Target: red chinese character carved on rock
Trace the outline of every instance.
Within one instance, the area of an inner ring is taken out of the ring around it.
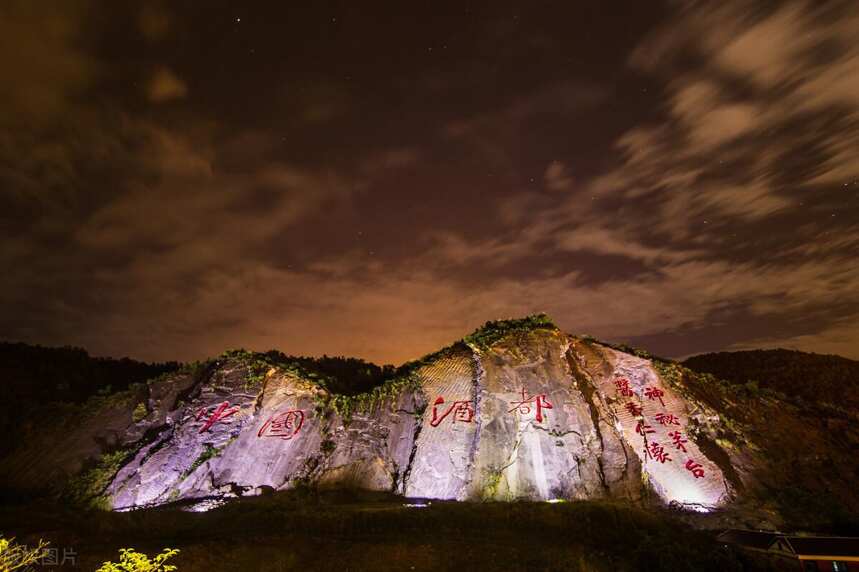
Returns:
[[[290,410],[270,417],[262,426],[258,432],[258,438],[263,436],[272,437],[278,437],[284,440],[290,440],[298,434],[303,424],[305,416],[302,410]]]
[[[673,444],[677,450],[681,450],[686,453],[687,451],[684,445],[688,440],[683,438],[681,431],[677,431],[673,432],[669,432],[668,434],[673,440]]]
[[[621,397],[631,397],[635,394],[629,386],[629,380],[625,378],[619,378],[614,380],[614,382],[618,391],[618,395]]]
[[[659,461],[660,463],[664,463],[671,460],[670,456],[664,450],[662,446],[655,442],[650,442],[649,449],[645,448],[645,453],[652,458]]]
[[[548,400],[545,394],[541,394],[536,396],[528,397],[525,389],[523,387],[522,392],[522,401],[511,401],[510,403],[515,406],[508,411],[508,413],[518,410],[520,414],[529,414],[531,410],[531,402],[533,401],[536,407],[536,414],[535,418],[538,423],[543,421],[542,409],[553,409],[553,405]]]
[[[238,406],[229,407],[229,402],[225,401],[218,406],[199,431],[199,433],[203,433],[209,430],[214,424],[227,418],[235,414],[240,410]],[[196,412],[195,419],[199,421],[208,411],[208,407],[202,407]]]
[[[679,419],[675,415],[671,414],[657,413],[655,417],[657,422],[664,426],[673,425],[680,425]]]
[[[700,464],[697,463],[690,459],[686,461],[685,468],[693,474],[695,478],[703,478],[705,475],[704,471]]]
[[[655,432],[650,425],[645,424],[643,420],[638,420],[637,424],[635,429],[636,433],[643,436],[648,433],[653,433]]]
[[[630,414],[634,416],[641,416],[643,411],[642,407],[632,402],[628,402],[630,403],[626,403],[625,408]]]
[[[645,396],[650,400],[654,400],[658,399],[660,403],[664,406],[665,405],[663,399],[664,393],[661,389],[653,387],[649,387],[645,389]]]
[[[431,427],[437,427],[450,413],[454,413],[453,422],[460,421],[470,423],[475,415],[471,400],[461,400],[453,402],[443,413],[439,415],[438,410],[438,406],[445,403],[443,396],[439,396],[434,403],[432,411],[432,419],[430,423]]]

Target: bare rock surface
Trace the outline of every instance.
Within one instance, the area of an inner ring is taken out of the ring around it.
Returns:
[[[519,328],[483,342],[466,339],[416,364],[403,378],[368,393],[350,397],[336,396],[295,368],[270,364],[261,370],[237,354],[226,355],[193,372],[181,372],[149,382],[143,398],[115,404],[50,442],[49,436],[40,441],[70,474],[83,467],[85,458],[120,448],[127,453],[105,478],[99,493],[113,509],[124,510],[182,501],[202,503],[299,487],[355,488],[398,493],[410,498],[510,501],[544,501],[607,498],[643,502],[649,499],[703,511],[730,504],[755,479],[756,451],[727,446],[720,415],[675,379],[664,379],[652,361],[548,327]],[[38,479],[47,464],[36,452],[25,450],[1,466],[25,478]]]
[[[568,340],[561,332],[537,331],[504,340],[493,347],[480,358],[486,375],[479,391],[481,432],[471,496],[502,500],[538,500],[596,498],[608,495],[609,490],[603,467],[603,450],[606,445],[622,447],[619,434],[610,427],[601,427],[593,421],[600,416],[594,405],[574,383],[566,356]]]
[[[420,370],[421,388],[427,400],[414,447],[414,457],[405,480],[405,495],[412,497],[464,500],[468,494],[466,488],[470,480],[478,441],[479,418],[475,416],[478,408],[477,399],[478,373],[474,357],[470,351],[461,350]]]
[[[327,392],[295,374],[272,367],[254,387],[244,366],[227,361],[192,388],[185,377],[152,388],[147,433],[151,438],[117,474],[105,492],[117,510],[175,501],[233,497],[301,486],[356,488],[394,492],[417,498],[468,500],[547,500],[625,498],[637,502],[648,489],[665,501],[708,508],[724,503],[732,493],[719,468],[696,446],[686,427],[698,411],[664,383],[646,360],[593,343],[585,344],[555,329],[534,329],[507,336],[486,348],[458,345],[415,370],[415,383],[343,415],[325,406]]]

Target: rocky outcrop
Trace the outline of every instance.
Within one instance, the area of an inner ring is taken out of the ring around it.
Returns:
[[[636,464],[629,468],[628,461],[633,457],[614,425],[603,422],[609,414],[601,401],[588,394],[591,388],[574,378],[567,357],[570,339],[556,331],[540,331],[503,340],[482,354],[480,360],[485,371],[484,380],[479,392],[481,429],[471,496],[503,500],[525,499],[540,500],[597,498],[610,495],[635,496],[641,477]]]
[[[697,446],[689,423],[704,412],[665,383],[647,360],[567,335],[551,327],[514,329],[488,344],[458,344],[408,371],[409,382],[390,385],[399,389],[349,398],[352,408],[332,407],[332,395],[291,368],[270,367],[256,372],[240,359],[228,358],[216,363],[192,385],[182,374],[149,384],[148,416],[125,430],[136,449],[103,492],[113,508],[121,510],[179,501],[208,501],[302,486],[356,488],[394,492],[410,497],[465,500],[533,500],[625,498],[636,502],[651,492],[664,501],[704,510],[728,501],[732,491],[719,466]]]
[[[438,360],[419,371],[421,394],[423,398],[423,414],[416,425],[410,464],[405,470],[403,491],[406,496],[463,500],[467,497],[467,486],[470,481],[479,439],[478,394],[481,373],[478,359],[466,348],[461,348],[445,358]],[[427,405],[427,398],[431,399],[431,405]]]
[[[857,474],[857,413],[830,397],[819,402],[746,383],[731,383],[637,351],[562,333],[543,316],[490,323],[456,344],[397,370],[345,359],[316,360],[236,351],[110,395],[98,394],[82,405],[49,403],[28,416],[32,421],[15,433],[14,450],[0,460],[0,492],[55,495],[122,511],[180,501],[202,510],[232,498],[300,487],[370,489],[416,498],[472,501],[620,499],[635,503],[659,502],[704,512],[722,506],[709,525],[755,527],[807,526],[818,528],[846,521],[859,510],[853,475]],[[367,393],[343,394],[353,387],[371,388]]]

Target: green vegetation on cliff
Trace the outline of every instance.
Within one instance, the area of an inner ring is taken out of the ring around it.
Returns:
[[[700,357],[682,364],[652,356],[643,350],[603,343],[582,335],[574,347],[605,360],[607,346],[651,360],[653,368],[688,401],[694,414],[688,430],[712,461],[718,463],[737,492],[753,491],[747,498],[760,503],[769,514],[789,515],[787,522],[803,525],[809,516],[819,517],[813,528],[834,524],[843,530],[854,523],[857,506],[852,485],[837,472],[848,473],[855,468],[855,457],[849,456],[859,445],[854,412],[844,407],[855,388],[853,362],[830,356],[813,356],[814,363],[824,368],[820,382],[815,381],[813,366],[801,362],[794,352],[747,352]],[[395,406],[420,417],[427,401],[421,395],[420,369],[455,355],[460,367],[492,349],[516,354],[538,339],[567,340],[545,314],[520,319],[491,321],[452,345],[401,366],[380,366],[355,358],[323,356],[319,358],[290,356],[276,351],[261,353],[233,349],[217,358],[164,374],[168,385],[159,385],[151,398],[148,384],[130,384],[124,391],[99,390],[83,405],[65,404],[54,418],[53,427],[61,431],[79,419],[98,424],[104,414],[121,430],[125,423],[147,420],[133,429],[152,437],[151,424],[167,394],[180,403],[203,383],[228,380],[229,386],[244,394],[261,391],[269,374],[289,374],[306,382],[317,402],[317,414],[331,420],[334,412],[347,423],[357,412],[368,412],[381,406]],[[67,484],[66,498],[78,505],[100,506],[108,483],[134,451],[114,451],[115,441],[102,437],[86,454],[95,458],[80,475]],[[199,456],[184,476],[222,452],[211,445],[188,454]],[[323,422],[321,451],[329,455],[336,449],[328,422]],[[748,371],[729,361],[733,354],[750,363]],[[494,498],[497,481],[490,480],[486,495]],[[730,380],[702,370],[706,368],[723,372]],[[745,471],[741,484],[734,465]],[[182,391],[168,387],[174,381],[181,383]],[[755,465],[752,477],[749,467],[753,457]],[[98,458],[100,450],[109,452]]]
[[[96,462],[68,481],[63,496],[72,505],[104,510],[110,510],[110,504],[103,494],[121,467],[136,453],[137,449],[133,448],[125,448],[108,453],[104,453]]]
[[[204,463],[209,460],[219,456],[222,451],[230,442],[220,447],[215,447],[210,444],[206,444],[203,450],[189,467],[183,473],[180,478],[180,481],[185,479]]]
[[[486,351],[499,341],[510,335],[529,332],[536,330],[557,330],[558,328],[547,314],[539,313],[519,319],[510,319],[489,321],[472,333],[463,338],[463,342],[479,351]]]
[[[361,359],[325,355],[319,358],[300,356],[292,356],[276,351],[262,353],[236,349],[223,353],[221,359],[234,360],[247,369],[246,388],[259,388],[270,370],[293,375],[326,391],[317,395],[320,408],[331,410],[348,420],[355,411],[366,410],[390,398],[397,397],[404,389],[419,387],[414,372],[420,360],[406,364],[397,368],[391,365],[379,366]]]
[[[356,395],[373,389],[396,375],[396,368],[391,365],[380,366],[357,358],[324,355],[318,358],[288,355],[275,350],[264,352],[252,352],[241,348],[223,352],[219,359],[233,360],[237,361],[248,370],[246,385],[250,388],[260,386],[271,368],[296,376],[335,394]]]
[[[409,379],[420,368],[446,356],[459,349],[470,348],[480,351],[488,350],[494,344],[508,336],[538,330],[558,330],[556,326],[546,314],[534,314],[524,318],[489,321],[462,339],[442,349],[397,367],[389,364],[380,366],[357,358],[324,355],[320,357],[292,356],[274,350],[263,353],[237,349],[225,351],[219,358],[237,360],[248,369],[247,383],[251,387],[260,385],[269,369],[273,367],[311,382],[337,396],[353,397],[358,401],[374,401],[373,395],[390,396],[410,384]]]
[[[417,373],[420,368],[458,352],[485,351],[507,336],[539,330],[557,330],[557,327],[546,314],[536,314],[520,319],[513,319],[490,321],[462,339],[442,349],[397,367],[385,366],[378,372],[382,375],[374,379],[380,383],[360,393],[353,393],[332,391],[330,396],[322,403],[322,407],[329,407],[348,420],[355,411],[366,411],[384,402],[393,400],[406,389],[420,390],[421,386]],[[344,386],[342,378],[338,378],[337,387]],[[360,363],[365,366],[379,368],[372,364]]]

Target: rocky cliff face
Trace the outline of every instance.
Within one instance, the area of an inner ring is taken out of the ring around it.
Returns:
[[[696,446],[693,429],[709,413],[679,395],[661,379],[649,362],[595,343],[580,341],[553,328],[534,328],[512,332],[486,347],[457,345],[414,370],[408,383],[375,399],[354,397],[352,410],[330,406],[329,394],[292,371],[269,367],[255,384],[243,359],[224,359],[193,384],[181,374],[150,383],[149,414],[129,428],[129,433],[146,437],[132,443],[137,449],[104,490],[115,510],[155,505],[177,500],[224,498],[308,485],[388,490],[412,497],[467,500],[541,500],[619,497],[635,500],[651,491],[665,501],[707,510],[728,501],[732,489],[718,465]]]
[[[478,333],[407,368],[369,393],[350,396],[334,395],[300,368],[252,354],[232,352],[194,371],[182,371],[151,381],[139,391],[142,402],[110,403],[112,417],[92,416],[109,422],[110,432],[93,422],[63,429],[63,440],[42,439],[41,456],[26,447],[2,465],[3,472],[33,484],[45,478],[45,452],[75,442],[110,450],[99,465],[75,478],[78,495],[96,496],[113,509],[125,510],[182,500],[203,507],[229,498],[297,487],[340,487],[388,491],[416,498],[468,500],[543,500],[617,498],[638,502],[654,500],[704,512],[733,503],[741,493],[757,485],[757,467],[765,466],[758,449],[670,366],[561,332],[546,321],[509,321],[489,332]],[[69,462],[66,470],[73,473],[81,466]]]

